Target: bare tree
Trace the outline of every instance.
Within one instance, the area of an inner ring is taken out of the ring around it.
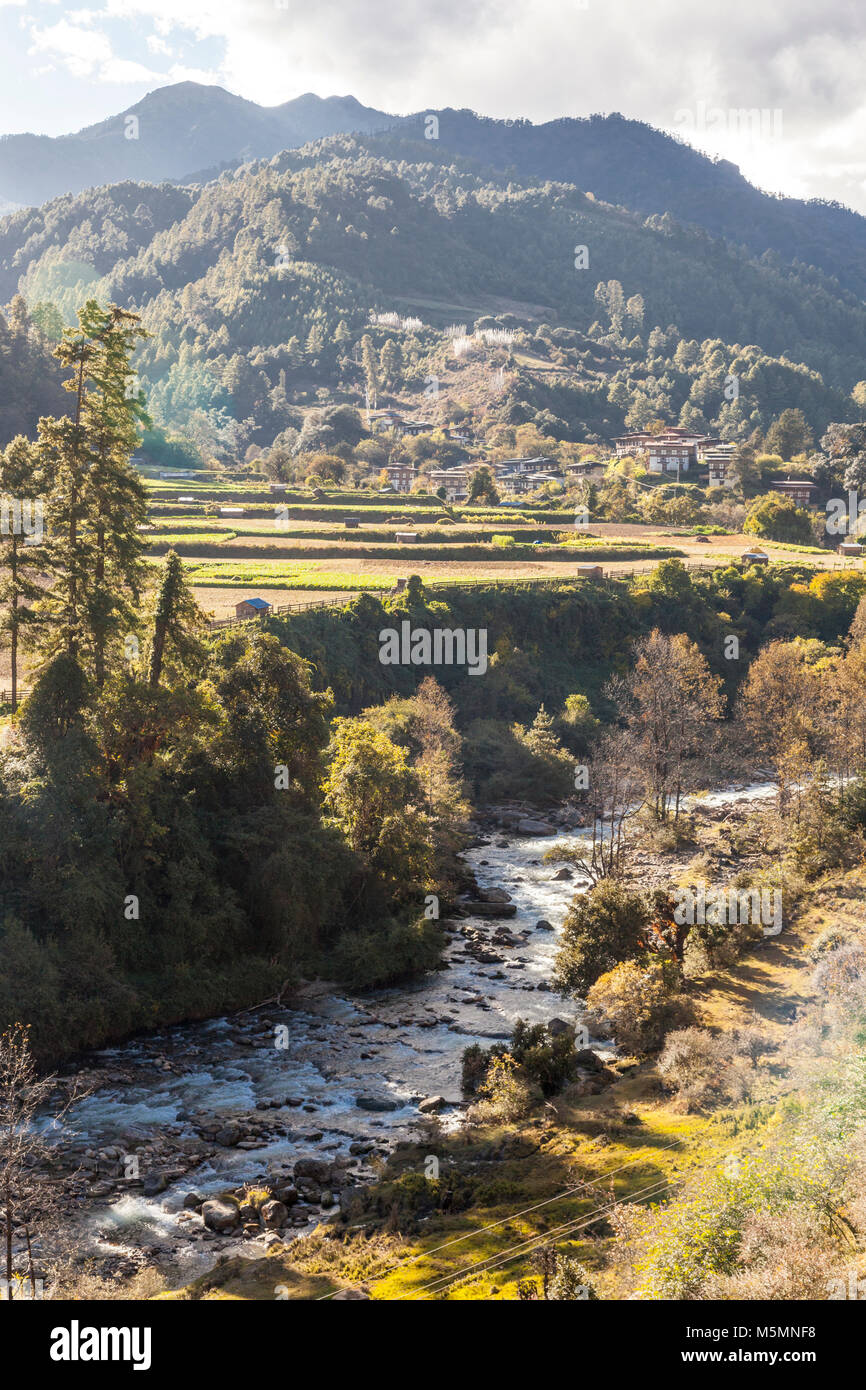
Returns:
[[[623,874],[627,845],[626,824],[644,805],[641,777],[636,765],[636,752],[634,742],[625,730],[613,728],[602,735],[595,743],[589,766],[589,804],[592,821],[592,838],[585,854],[576,861],[578,867],[595,883],[610,877],[619,877]]]
[[[713,675],[698,646],[683,634],[668,636],[656,629],[634,645],[635,665],[626,685],[640,765],[644,775],[647,798],[658,821],[679,817],[683,794],[694,780],[712,727],[724,712],[720,678]]]
[[[37,1119],[53,1100],[57,1089],[57,1077],[39,1075],[30,1047],[28,1027],[16,1023],[0,1035],[0,1212],[5,1240],[5,1281],[8,1299],[13,1299],[16,1282],[23,1282],[24,1274],[15,1271],[13,1256],[13,1232],[17,1228],[23,1231],[27,1252],[27,1269],[32,1297],[36,1297],[37,1288],[33,1248],[34,1235],[47,1232],[56,1226],[56,1190],[45,1177],[45,1163],[52,1155],[52,1147],[37,1125]],[[83,1093],[73,1087],[52,1113],[55,1124],[60,1123],[69,1105]]]

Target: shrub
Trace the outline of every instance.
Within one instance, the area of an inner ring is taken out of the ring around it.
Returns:
[[[650,957],[640,961],[624,961],[595,982],[586,997],[591,1027],[611,1033],[622,1048],[638,1054],[649,1052],[659,1046],[668,1029],[689,1021],[692,1013],[691,1006],[682,993],[679,971],[670,961]]]
[[[855,942],[830,951],[825,955],[813,973],[812,981],[815,988],[825,998],[825,1011],[837,1026],[844,1027],[850,1023],[858,1023],[866,1014],[866,948],[861,942]]]
[[[492,1057],[484,1082],[479,1088],[485,1099],[470,1108],[470,1119],[484,1123],[512,1123],[522,1119],[539,1103],[541,1096],[539,1089],[531,1084],[515,1059],[506,1053]]]
[[[745,1039],[742,1052],[734,1036],[716,1036],[696,1026],[670,1032],[658,1063],[659,1074],[676,1089],[678,1102],[687,1110],[703,1108],[714,1102],[742,1099],[748,1091],[746,1055],[756,1061],[754,1040]]]
[[[606,879],[574,899],[564,922],[555,968],[554,984],[561,993],[583,996],[598,978],[638,952],[641,936],[650,920],[649,909],[643,898],[630,892],[616,880]]]
[[[577,1062],[574,1033],[570,1029],[553,1036],[544,1023],[530,1025],[519,1019],[516,1024],[509,1051],[521,1068],[529,1082],[538,1085],[545,1096],[556,1094],[573,1077]]]

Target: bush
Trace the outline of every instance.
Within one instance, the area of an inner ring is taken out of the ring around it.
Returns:
[[[718,1037],[696,1026],[671,1032],[667,1037],[658,1064],[659,1074],[676,1089],[678,1100],[687,1111],[702,1108],[712,1103],[742,1099],[749,1089],[745,1056],[739,1051],[736,1038],[728,1036]]]
[[[479,1088],[485,1099],[472,1106],[469,1115],[472,1120],[484,1123],[512,1123],[523,1119],[541,1100],[540,1090],[531,1084],[515,1059],[505,1052],[493,1057],[488,1068],[485,1079]]]
[[[824,997],[826,1013],[837,1026],[844,1027],[851,1023],[858,1024],[866,1015],[866,948],[859,940],[827,952],[813,973],[812,981],[815,988]]]
[[[642,934],[651,919],[648,907],[642,896],[631,893],[618,881],[607,878],[574,899],[564,922],[555,968],[554,984],[561,993],[584,996],[599,977],[639,952]]]
[[[464,1050],[462,1060],[462,1090],[468,1094],[485,1093],[485,1084],[489,1077],[493,1063],[507,1055],[516,1065],[521,1076],[530,1087],[539,1088],[544,1096],[556,1095],[573,1077],[577,1063],[574,1032],[570,1029],[553,1035],[544,1023],[531,1025],[518,1018],[509,1046],[495,1045],[486,1051],[476,1043]]]
[[[613,1035],[619,1045],[636,1054],[644,1054],[659,1046],[667,1030],[690,1019],[693,1010],[681,991],[681,978],[675,966],[669,961],[657,957],[623,962],[599,978],[587,993],[590,1027]]]

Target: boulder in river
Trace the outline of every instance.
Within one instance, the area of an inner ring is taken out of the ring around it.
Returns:
[[[309,1157],[298,1159],[294,1166],[294,1181],[310,1181],[321,1186],[329,1182],[332,1178],[333,1164],[327,1159]]]
[[[279,1230],[285,1225],[288,1219],[288,1211],[286,1206],[280,1201],[273,1199],[264,1203],[261,1207],[260,1216],[262,1224],[268,1230]]]
[[[399,1102],[381,1097],[365,1096],[357,1096],[355,1102],[357,1107],[364,1110],[372,1112],[388,1112],[396,1110],[400,1108]]]
[[[545,919],[539,919],[535,925],[535,929],[539,931],[543,931],[547,932],[555,930],[554,929],[551,923]]]
[[[244,1131],[237,1122],[231,1121],[221,1127],[214,1136],[216,1143],[224,1147],[233,1147],[237,1145],[244,1136]]]
[[[475,901],[469,904],[470,910],[473,915],[485,918],[511,918],[516,915],[517,909],[514,903],[482,901]]]
[[[526,818],[519,821],[517,827],[518,832],[523,835],[534,836],[555,835],[556,831],[555,827],[544,821]]]
[[[168,1177],[163,1173],[157,1172],[149,1173],[144,1177],[142,1190],[145,1197],[153,1197],[158,1195],[165,1191],[169,1184]]]
[[[240,1215],[237,1203],[223,1198],[214,1198],[204,1202],[202,1208],[202,1215],[206,1228],[219,1233],[227,1233],[236,1229],[240,1222]]]
[[[555,1037],[570,1033],[574,1033],[574,1027],[565,1020],[558,1017],[554,1017],[548,1021],[547,1028],[549,1034],[553,1037]]]
[[[424,1114],[433,1113],[444,1108],[447,1103],[442,1095],[437,1095],[421,1100],[418,1107],[419,1111]]]

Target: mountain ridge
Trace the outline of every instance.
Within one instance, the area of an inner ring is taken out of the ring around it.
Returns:
[[[569,183],[604,200],[647,216],[669,213],[685,226],[696,226],[748,249],[752,254],[778,256],[786,264],[814,265],[866,300],[866,217],[834,202],[774,196],[755,188],[730,161],[710,159],[683,140],[618,113],[572,117],[536,124],[523,119],[500,120],[455,107],[398,116],[364,105],[352,96],[321,98],[310,92],[266,108],[217,86],[186,82],[158,88],[124,111],[73,134],[56,137],[25,134],[0,137],[0,204],[35,205],[61,195],[121,182],[200,182],[220,171],[337,135],[356,135],[378,152],[392,154],[408,142],[412,161],[437,149],[498,173],[526,180]],[[437,119],[436,140],[426,139],[432,115]]]

